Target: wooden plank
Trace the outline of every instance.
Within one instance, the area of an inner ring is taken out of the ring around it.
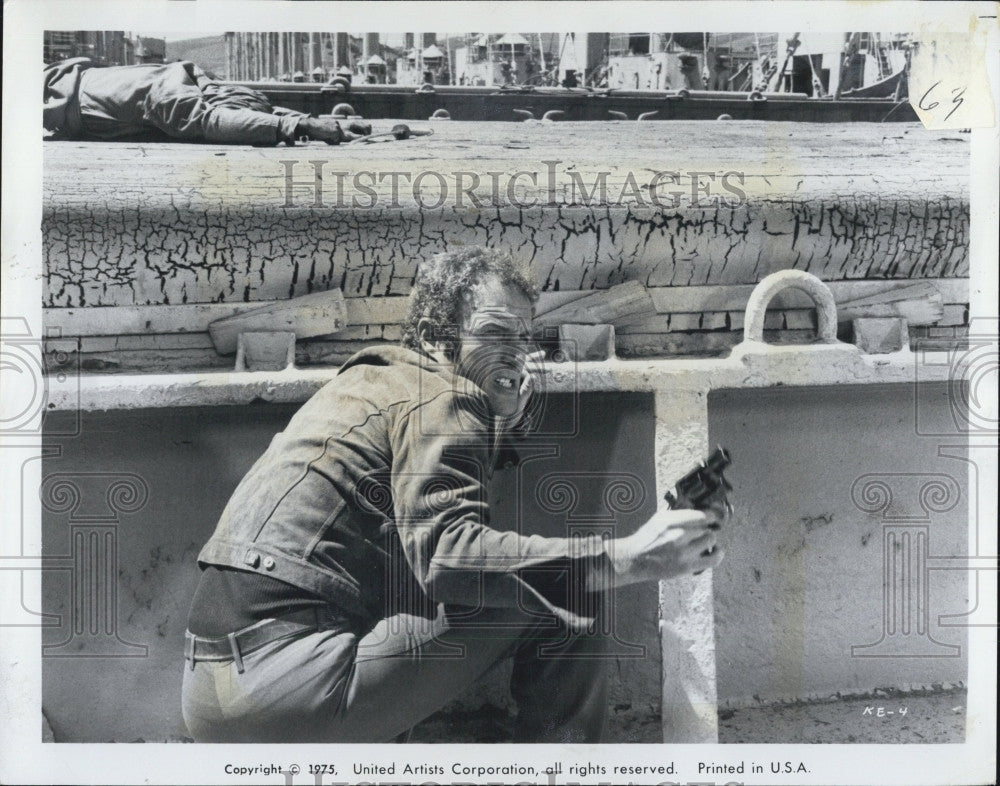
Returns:
[[[644,286],[636,281],[630,281],[602,290],[596,290],[588,296],[555,308],[535,319],[536,326],[567,324],[614,324],[626,317],[655,313],[652,300]]]
[[[556,309],[584,298],[588,297],[593,294],[595,290],[564,290],[566,291],[546,292],[540,293],[538,302],[536,303],[535,314],[536,319],[543,316]]]
[[[930,299],[937,298],[941,303],[941,296],[934,285],[926,281],[913,281],[908,286],[888,288],[877,290],[866,296],[852,298],[838,303],[839,306],[845,309],[863,309],[870,306],[881,305],[898,301]]]
[[[238,336],[242,333],[252,331],[287,331],[295,333],[296,339],[336,333],[346,324],[347,312],[342,291],[334,289],[263,306],[259,308],[213,322],[208,327],[210,336],[219,354],[231,354],[236,352]]]
[[[880,303],[872,301],[865,305],[846,306],[837,310],[838,321],[844,322],[862,318],[903,318],[911,325],[927,325],[936,323],[943,318],[944,310],[939,293],[935,292],[932,297],[921,299],[901,300]]]
[[[849,300],[838,304],[838,317],[840,321],[852,320],[862,318],[903,318],[911,325],[934,324],[943,317],[943,302],[941,293],[929,282],[914,282],[911,286],[892,289]]]

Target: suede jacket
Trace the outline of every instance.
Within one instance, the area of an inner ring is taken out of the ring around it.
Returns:
[[[491,528],[487,492],[497,445],[487,396],[471,382],[419,353],[399,347],[380,347],[358,353],[297,412],[237,487],[198,562],[266,574],[320,596],[344,612],[375,620],[399,607],[399,595],[417,591],[430,601],[477,607],[518,607],[555,615],[576,630],[592,622],[591,602],[573,600],[587,597],[589,578],[610,568],[600,538],[548,538]]]

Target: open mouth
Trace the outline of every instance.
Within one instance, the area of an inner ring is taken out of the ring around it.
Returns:
[[[512,363],[508,362],[504,362],[494,367],[494,371],[491,378],[495,389],[504,393],[517,393],[522,381],[522,376],[520,364],[516,366]]]

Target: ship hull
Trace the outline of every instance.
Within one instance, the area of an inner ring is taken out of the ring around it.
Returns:
[[[319,84],[244,83],[266,94],[273,105],[313,114],[330,114],[339,103],[348,103],[355,113],[369,119],[398,119],[427,120],[436,110],[445,109],[453,120],[482,121],[522,121],[530,114],[539,119],[552,110],[560,111],[559,121],[591,121],[615,119],[618,112],[633,120],[643,114],[655,112],[648,120],[714,120],[725,114],[735,120],[758,120],[810,122],[912,122],[918,119],[909,104],[885,98],[813,98],[771,94],[753,101],[743,94],[724,93],[716,97],[706,91],[696,95],[645,91],[592,91],[551,88],[530,90],[464,87],[437,87],[431,92],[419,92],[413,88],[393,85],[357,85],[344,94]]]

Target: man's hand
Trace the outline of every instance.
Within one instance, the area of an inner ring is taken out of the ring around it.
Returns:
[[[725,552],[716,544],[716,531],[729,520],[728,506],[717,504],[705,511],[685,510],[662,510],[653,515],[641,528],[631,535],[611,541],[607,548],[615,572],[614,583],[618,586],[697,573],[713,568],[721,562]]]
[[[353,120],[347,124],[348,131],[356,138],[360,136],[368,136],[372,134],[372,128],[371,123],[363,120]]]
[[[542,349],[528,354],[525,358],[522,381],[519,389],[518,410],[518,418],[523,413],[533,393],[537,387],[537,380],[544,371],[543,363],[545,354]]]
[[[338,121],[324,118],[303,117],[299,122],[296,129],[296,136],[319,140],[331,145],[337,145],[343,142],[348,142],[371,133],[371,125],[362,121],[352,121],[345,130]]]

